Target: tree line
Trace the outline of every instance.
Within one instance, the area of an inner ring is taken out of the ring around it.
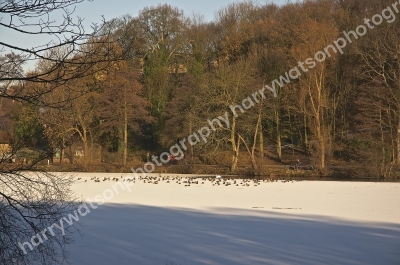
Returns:
[[[350,168],[362,169],[364,174],[388,178],[396,175],[394,170],[400,163],[400,84],[399,5],[387,0],[312,0],[281,5],[269,4],[262,5],[247,1],[231,4],[216,11],[214,21],[206,22],[201,15],[187,16],[181,9],[166,4],[144,8],[137,16],[126,15],[108,22],[77,51],[72,52],[70,46],[53,47],[47,51],[45,59],[39,60],[32,72],[22,73],[24,59],[12,54],[2,55],[0,65],[13,77],[13,82],[3,82],[2,89],[8,93],[7,100],[0,101],[3,110],[1,131],[20,147],[40,148],[52,158],[55,151],[66,157],[68,148],[78,142],[82,145],[84,156],[82,162],[88,169],[94,161],[95,151],[98,146],[109,157],[103,159],[129,166],[135,158],[141,157],[144,162],[147,154],[161,152],[225,112],[276,79],[281,81],[288,71],[330,45],[339,38],[345,38],[344,32],[355,31],[359,25],[368,25],[368,32],[362,36],[350,35],[354,39],[340,52],[331,52],[325,59],[281,86],[275,83],[276,95],[266,93],[268,99],[260,100],[244,113],[229,116],[230,128],[220,128],[210,135],[207,142],[188,147],[185,157],[191,162],[201,158],[222,152],[229,153],[229,170],[236,173],[241,157],[249,157],[253,174],[263,174],[260,160],[272,146],[276,161],[283,161],[282,149],[284,145],[294,146],[310,157],[314,166],[322,171],[329,169],[331,161],[338,160]],[[374,18],[377,13],[386,20],[373,27],[364,18]],[[21,82],[15,82],[16,75],[21,75]]]

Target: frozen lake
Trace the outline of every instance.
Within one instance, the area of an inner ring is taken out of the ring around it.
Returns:
[[[400,265],[400,183],[346,182],[322,182],[312,181],[290,182],[255,182],[229,181],[228,185],[198,178],[198,183],[186,183],[188,179],[171,175],[167,178],[130,181],[133,174],[77,173],[73,191],[84,200],[97,201],[92,203],[96,208],[89,207],[90,212],[79,218],[83,225],[78,227],[84,237],[77,235],[76,243],[69,248],[72,264],[121,265],[141,264],[146,265],[215,264],[298,264],[303,265],[332,264],[357,264]],[[100,198],[105,204],[98,205]],[[95,176],[100,182],[93,181]]]

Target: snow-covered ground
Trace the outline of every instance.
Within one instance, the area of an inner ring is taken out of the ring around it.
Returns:
[[[69,247],[72,263],[76,265],[88,264],[92,265],[141,265],[248,264],[288,264],[311,265],[323,264],[400,265],[400,183],[334,182],[303,181],[299,182],[262,182],[256,186],[253,182],[229,181],[230,186],[216,185],[207,180],[198,179],[198,184],[188,184],[186,178],[171,179],[177,175],[169,175],[169,183],[161,178],[156,185],[143,180],[127,181],[133,177],[129,174],[79,173],[73,189],[81,199],[99,202],[99,198],[107,202],[90,209],[90,213],[80,217],[83,226],[78,226],[83,237],[77,235],[75,244]],[[119,178],[118,182],[110,180],[103,181],[104,177]],[[101,182],[94,182],[93,177],[97,177]]]

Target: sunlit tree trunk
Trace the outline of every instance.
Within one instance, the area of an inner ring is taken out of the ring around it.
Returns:
[[[240,144],[239,137],[236,141],[236,118],[234,117],[233,116],[232,121],[230,136],[230,140],[233,154],[232,153],[231,171],[233,172],[237,170],[237,165],[239,156],[239,152]]]

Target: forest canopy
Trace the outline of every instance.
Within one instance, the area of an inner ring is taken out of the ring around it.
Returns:
[[[179,7],[163,4],[143,8],[137,16],[125,15],[103,24],[94,35],[80,34],[70,38],[62,45],[47,46],[45,51],[39,49],[17,53],[1,53],[0,58],[0,142],[11,144],[14,153],[40,152],[52,163],[87,170],[113,165],[110,170],[127,170],[147,162],[194,133],[228,111],[229,127],[219,127],[207,136],[207,141],[187,145],[180,167],[174,169],[184,172],[196,172],[194,165],[206,165],[210,168],[224,168],[228,173],[249,172],[254,175],[265,175],[271,165],[291,165],[299,156],[321,172],[343,168],[350,174],[361,171],[364,176],[397,177],[395,170],[400,165],[400,48],[399,43],[400,3],[386,0],[311,0],[280,5],[255,3],[251,1],[233,3],[216,11],[214,20],[206,23],[200,15],[188,16]],[[244,111],[232,112],[232,106],[240,105],[249,97],[252,105]],[[32,59],[38,60],[33,71],[23,72],[23,64]],[[80,21],[65,27],[81,29]],[[65,1],[73,5],[79,1]]]

